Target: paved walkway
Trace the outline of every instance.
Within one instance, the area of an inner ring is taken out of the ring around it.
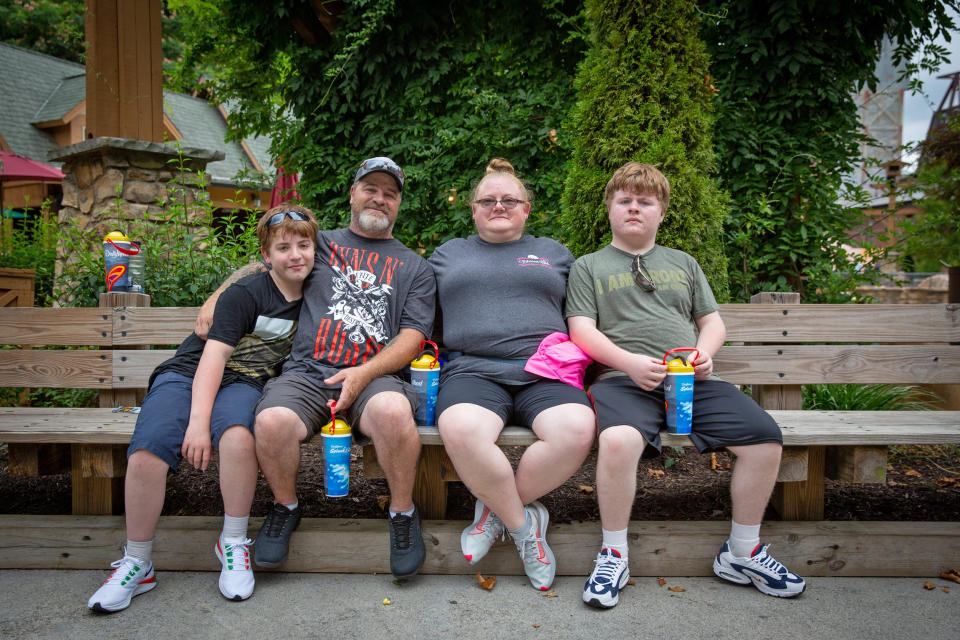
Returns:
[[[960,627],[960,585],[932,577],[936,590],[924,590],[924,578],[810,578],[806,593],[790,601],[765,596],[750,586],[740,587],[712,578],[668,578],[662,588],[655,578],[639,578],[623,592],[620,605],[609,611],[594,610],[581,603],[582,578],[562,577],[554,584],[554,597],[545,597],[531,589],[523,576],[501,576],[492,592],[481,590],[470,576],[421,576],[399,586],[387,575],[299,574],[269,573],[259,577],[254,597],[243,603],[226,602],[217,592],[217,573],[160,572],[156,589],[135,598],[128,610],[107,616],[87,611],[86,602],[108,571],[58,570],[0,570],[0,638],[110,639],[168,637],[189,639],[374,638],[562,638],[617,639],[627,637],[721,639],[769,638],[779,640],[819,638],[853,640],[957,638]],[[683,587],[684,592],[670,592],[667,586]]]

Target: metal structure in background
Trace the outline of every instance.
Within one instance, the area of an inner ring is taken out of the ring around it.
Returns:
[[[937,78],[950,80],[950,84],[945,93],[937,110],[933,115],[926,137],[928,140],[938,131],[947,125],[949,118],[955,114],[960,113],[960,71],[942,75]]]

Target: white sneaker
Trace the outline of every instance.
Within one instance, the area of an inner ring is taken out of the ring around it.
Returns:
[[[129,606],[132,597],[149,591],[156,586],[156,578],[152,562],[146,563],[125,553],[124,557],[112,563],[114,571],[105,582],[88,601],[88,608],[102,613],[109,613],[123,610]]]
[[[612,608],[619,602],[619,591],[625,587],[629,579],[629,571],[628,564],[617,551],[607,548],[603,548],[597,557],[595,567],[584,587],[583,600],[589,605],[600,608]]]
[[[216,555],[222,566],[219,582],[219,588],[222,595],[229,600],[240,601],[247,599],[252,595],[255,584],[254,575],[251,566],[251,561],[249,547],[251,540],[247,539],[237,542],[225,542],[221,534],[215,548]]]
[[[464,529],[461,535],[461,547],[465,559],[472,565],[480,561],[489,551],[498,538],[504,539],[505,533],[505,527],[499,517],[495,514],[478,499],[475,505],[475,517],[471,525]]]
[[[525,507],[526,512],[532,516],[534,526],[527,537],[514,540],[524,566],[525,572],[534,588],[546,592],[552,584],[556,573],[555,557],[547,543],[545,537],[549,519],[549,515],[545,507],[537,501],[535,501]]]
[[[749,558],[741,558],[733,555],[730,551],[728,542],[725,542],[715,559],[713,566],[714,574],[725,580],[739,584],[752,584],[764,594],[785,598],[799,595],[806,588],[804,579],[790,572],[780,563],[767,553],[768,545],[758,544]]]

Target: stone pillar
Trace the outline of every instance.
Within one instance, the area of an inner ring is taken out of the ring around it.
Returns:
[[[209,162],[224,159],[223,152],[194,148],[176,147],[172,145],[125,138],[99,137],[55,150],[48,159],[63,162],[62,203],[58,216],[59,225],[81,239],[80,247],[71,246],[68,253],[61,239],[55,273],[59,280],[65,265],[76,260],[78,251],[101,251],[102,237],[116,228],[129,234],[147,224],[156,224],[168,219],[172,204],[185,209],[187,220],[192,221],[205,212],[206,192],[197,184],[199,175]]]

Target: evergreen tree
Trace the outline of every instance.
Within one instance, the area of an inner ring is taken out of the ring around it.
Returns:
[[[715,163],[711,139],[711,98],[713,90],[707,72],[708,60],[698,36],[699,25],[692,0],[587,0],[586,11],[591,32],[590,48],[575,81],[578,100],[568,128],[573,148],[566,179],[561,222],[572,251],[577,255],[597,250],[611,239],[602,191],[614,170],[628,161],[641,161],[658,167],[672,184],[670,206],[658,235],[658,243],[686,251],[698,259],[719,300],[728,298],[726,263],[721,242],[727,200],[713,178]]]

